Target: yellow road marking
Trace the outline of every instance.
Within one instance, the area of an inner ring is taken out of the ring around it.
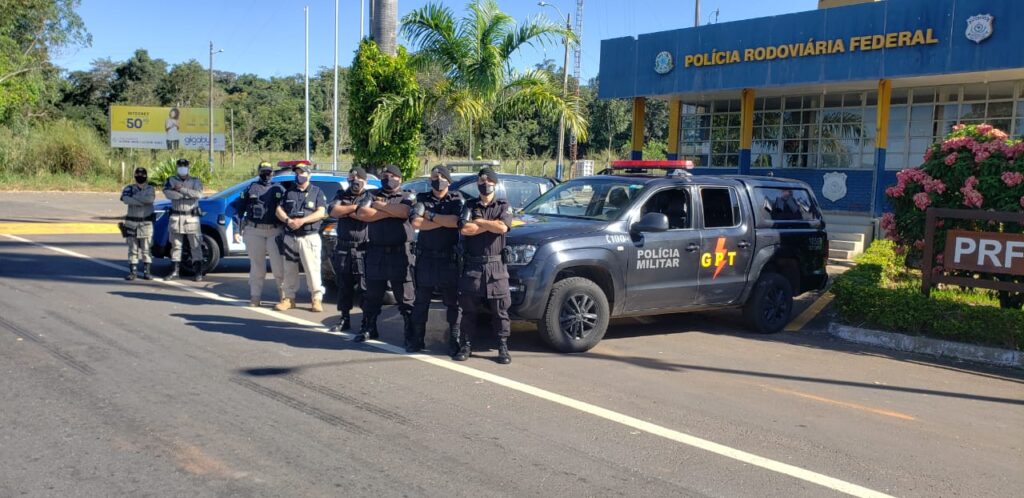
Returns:
[[[26,223],[9,222],[5,223],[0,223],[0,234],[17,235],[66,235],[89,234],[119,234],[120,232],[115,223]]]
[[[806,309],[795,319],[786,326],[784,330],[788,332],[796,332],[800,330],[829,304],[833,298],[831,293],[826,292]]]
[[[765,388],[778,393],[787,394],[811,400],[829,404],[863,411],[880,415],[911,421],[916,421],[915,417],[907,414],[886,410],[871,407],[854,403],[836,400],[819,396],[792,390],[774,387],[762,384],[761,387]]]

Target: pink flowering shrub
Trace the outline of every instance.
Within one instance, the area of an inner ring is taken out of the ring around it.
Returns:
[[[897,173],[897,183],[886,188],[885,192],[893,209],[893,213],[886,213],[881,220],[881,228],[888,239],[895,241],[898,247],[909,255],[911,261],[921,257],[925,232],[925,211],[928,207],[1019,212],[1024,210],[1024,143],[1020,140],[1009,140],[1006,133],[986,124],[976,125],[956,125],[944,140],[931,146],[924,156],[924,162],[918,167],[903,170]],[[946,229],[973,229],[996,230],[1000,228],[968,220],[939,220],[936,227],[935,252],[937,259],[933,263],[942,264],[938,256],[943,252]],[[1020,231],[1021,227],[1014,225],[1003,225],[1003,230]]]

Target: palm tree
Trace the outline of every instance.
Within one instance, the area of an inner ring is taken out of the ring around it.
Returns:
[[[464,17],[457,19],[449,8],[443,5],[431,3],[406,15],[402,20],[401,33],[416,49],[412,62],[420,67],[429,67],[445,75],[428,87],[415,99],[382,99],[372,119],[371,137],[385,137],[393,115],[406,113],[416,105],[441,110],[454,116],[473,133],[481,120],[490,117],[497,119],[518,118],[537,114],[547,119],[557,120],[564,115],[567,126],[580,142],[587,138],[587,120],[577,109],[577,97],[563,94],[560,84],[547,71],[533,70],[518,72],[512,68],[510,60],[521,48],[559,41],[566,36],[572,43],[577,40],[573,33],[541,16],[519,23],[499,9],[495,0],[472,0]]]
[[[397,0],[373,0],[371,16],[372,20],[371,31],[371,37],[378,45],[381,52],[392,56],[396,54],[397,7]]]

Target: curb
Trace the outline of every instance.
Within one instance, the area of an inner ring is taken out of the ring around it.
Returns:
[[[877,346],[898,351],[918,353],[939,357],[952,358],[997,366],[1024,369],[1024,353],[1019,351],[967,344],[931,338],[894,333],[854,327],[831,322],[828,328],[829,335],[851,342]]]

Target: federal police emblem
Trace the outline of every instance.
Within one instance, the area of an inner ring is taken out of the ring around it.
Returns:
[[[993,32],[993,24],[994,16],[987,14],[981,14],[970,17],[967,21],[966,38],[976,43],[980,43],[991,36]]]
[[[847,193],[847,174],[839,172],[832,172],[823,174],[823,180],[822,193],[825,198],[833,202],[835,202],[845,197]]]
[[[654,68],[656,73],[661,74],[666,74],[674,68],[674,62],[671,53],[667,51],[662,51],[656,56]]]

